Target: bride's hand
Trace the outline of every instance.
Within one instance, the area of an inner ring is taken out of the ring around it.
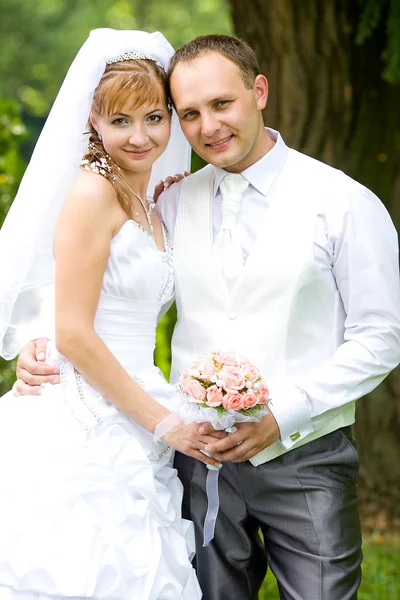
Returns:
[[[161,193],[171,185],[174,183],[179,181],[185,177],[189,176],[191,174],[185,170],[184,174],[175,174],[177,175],[167,177],[165,180],[161,180],[155,187],[153,198],[153,202],[156,203]]]
[[[162,438],[166,443],[180,452],[210,465],[216,466],[220,465],[219,461],[205,455],[201,452],[207,444],[215,443],[217,439],[221,439],[227,435],[224,431],[214,431],[210,434],[202,435],[199,433],[199,429],[202,424],[196,423],[186,424],[181,422],[167,431]]]
[[[29,342],[23,347],[19,356],[16,370],[17,380],[13,387],[14,395],[40,395],[41,391],[41,385],[44,383],[59,383],[59,369],[44,363],[46,356],[46,345],[48,340],[44,337],[39,339]]]

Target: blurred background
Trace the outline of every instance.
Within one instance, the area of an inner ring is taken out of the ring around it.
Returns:
[[[270,85],[270,98],[265,113],[266,124],[280,130],[287,144],[344,171],[371,189],[383,200],[399,232],[400,226],[400,0],[219,0],[51,0],[0,0],[0,225],[5,218],[39,133],[69,65],[91,29],[99,27],[161,31],[176,48],[198,35],[210,33],[236,34],[253,46]],[[394,600],[400,596],[400,374],[398,368],[369,396],[359,401],[355,430],[361,461],[359,486],[365,554],[360,600]],[[170,360],[170,338],[176,316],[172,308],[158,327],[157,362],[168,377]],[[0,364],[0,395],[8,390],[15,379],[15,362]],[[264,584],[262,599],[279,598],[271,573]],[[194,156],[192,170],[199,168],[202,163]]]

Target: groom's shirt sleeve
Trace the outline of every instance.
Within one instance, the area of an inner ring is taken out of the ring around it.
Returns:
[[[175,183],[165,190],[160,196],[155,206],[155,209],[166,227],[172,241],[173,240],[178,209],[181,189],[181,180],[180,182]]]
[[[356,182],[350,180],[348,192],[329,208],[324,216],[326,226],[324,234],[332,251],[327,261],[326,267],[333,278],[344,309],[344,331],[343,342],[328,360],[307,372],[295,382],[295,386],[287,386],[274,392],[272,410],[280,429],[282,442],[287,449],[314,430],[322,429],[332,417],[331,411],[357,399],[372,391],[400,362],[400,297],[398,240],[395,228],[384,206],[374,194]]]

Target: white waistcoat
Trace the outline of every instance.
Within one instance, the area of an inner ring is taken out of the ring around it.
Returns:
[[[182,185],[174,239],[175,274],[178,321],[173,335],[172,348],[173,359],[171,380],[176,381],[181,370],[200,354],[213,350],[234,350],[245,356],[259,368],[274,398],[273,390],[295,382],[296,378],[328,359],[343,341],[334,338],[334,308],[338,298],[338,291],[329,288],[319,277],[313,258],[314,236],[321,190],[314,189],[309,180],[308,157],[304,157],[305,165],[297,152],[295,161],[291,160],[294,151],[290,151],[284,170],[284,177],[279,177],[270,193],[270,203],[265,219],[241,273],[231,293],[227,291],[213,253],[212,210],[213,186],[213,168],[208,166],[186,179]],[[354,404],[332,411],[332,418],[323,429],[310,434],[293,447],[298,446],[354,421]],[[286,452],[284,446],[278,441],[251,459],[255,466]],[[299,179],[299,189],[307,189],[307,196],[293,196],[286,183],[294,178]]]

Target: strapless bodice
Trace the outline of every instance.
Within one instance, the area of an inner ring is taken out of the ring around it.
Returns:
[[[160,307],[172,294],[172,252],[167,231],[163,227],[164,235],[165,252],[161,252],[157,247],[154,241],[135,221],[129,220],[124,223],[119,231],[112,240],[109,259],[104,273],[101,293],[103,298],[110,296],[128,300],[133,303],[153,302]]]
[[[133,221],[126,221],[112,241],[110,255],[104,275],[101,293],[95,319],[95,327],[96,331],[113,353],[128,371],[136,372],[145,370],[153,364],[153,358],[157,320],[163,305],[173,297],[173,277],[172,250],[166,230],[164,230],[165,252],[160,251],[152,238]]]

